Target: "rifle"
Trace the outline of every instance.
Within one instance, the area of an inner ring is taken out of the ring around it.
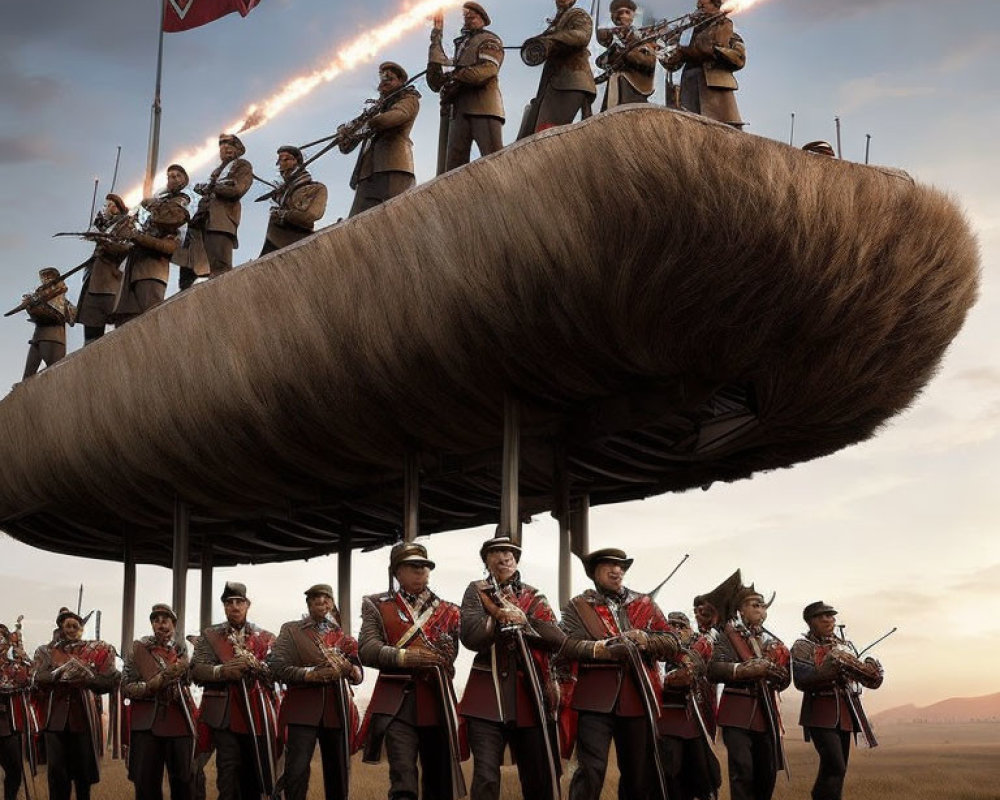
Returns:
[[[334,148],[353,139],[363,140],[372,134],[366,128],[368,122],[383,112],[387,103],[412,86],[415,81],[426,74],[426,69],[412,77],[400,87],[383,97],[365,100],[365,109],[355,118],[338,126],[337,130],[334,134],[300,145],[301,150],[325,142],[325,146],[304,161],[283,182],[267,193],[255,198],[255,202],[267,201],[275,198],[292,182],[302,174],[311,163]]]
[[[68,288],[59,286],[66,278],[91,265],[93,259],[89,258],[84,262],[62,274],[43,283],[33,292],[27,295],[18,306],[5,313],[5,317],[11,316],[21,311],[46,302],[66,292]]]
[[[662,588],[674,575],[686,561],[689,557],[689,554],[685,554],[681,560],[668,575],[665,579],[658,584],[653,590],[648,593],[651,598],[655,600],[658,593]]]
[[[711,15],[701,11],[694,11],[669,20],[663,20],[637,29],[635,40],[626,46],[616,35],[611,45],[596,60],[596,65],[602,70],[595,78],[595,83],[599,84],[608,81],[611,75],[623,66],[628,53],[637,48],[654,41],[661,39],[668,43],[677,42],[686,30],[727,16],[727,12],[719,12]]]

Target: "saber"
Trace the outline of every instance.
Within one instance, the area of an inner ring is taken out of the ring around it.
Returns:
[[[708,747],[714,750],[714,742],[707,729],[700,706],[700,702],[702,698],[702,694],[700,689],[693,686],[689,694],[692,710]]]
[[[668,797],[667,783],[658,743],[659,738],[658,721],[658,701],[648,673],[645,668],[638,646],[629,637],[621,636],[616,639],[625,645],[629,664],[639,685],[646,718],[652,735],[654,760],[661,797]]]
[[[453,800],[459,800],[467,795],[467,788],[461,766],[457,711],[450,683],[446,677],[444,668],[439,665],[434,668],[442,701],[448,733],[448,747],[450,756],[452,796]]]
[[[344,768],[342,772],[342,795],[345,800],[350,800],[350,776],[351,742],[353,731],[352,721],[349,714],[348,699],[349,684],[347,678],[341,678],[338,682],[338,696],[343,727],[342,745],[344,762]]]
[[[525,673],[532,691],[532,698],[542,726],[543,739],[545,743],[546,759],[549,769],[552,800],[561,800],[561,793],[550,729],[539,677],[521,628],[517,628],[512,631],[518,646],[518,650],[525,665]]]
[[[257,768],[257,775],[260,785],[262,800],[269,800],[270,796],[267,786],[265,775],[265,770],[260,751],[256,724],[254,720],[252,706],[247,685],[245,679],[241,677],[239,681],[241,689],[241,697],[247,717],[248,725],[254,744],[255,764]]]
[[[663,581],[660,582],[652,591],[648,593],[652,599],[655,599],[658,593],[662,588],[673,576],[688,559],[690,554],[685,554],[678,564],[674,568]]]

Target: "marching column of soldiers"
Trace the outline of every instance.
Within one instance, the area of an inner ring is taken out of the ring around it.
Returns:
[[[241,201],[257,179],[271,188],[257,200],[271,201],[262,257],[309,236],[326,211],[327,188],[306,170],[309,163],[335,146],[345,154],[361,148],[349,184],[356,194],[348,216],[355,216],[416,186],[411,131],[420,108],[420,96],[404,67],[388,60],[379,66],[378,95],[360,116],[340,126],[322,150],[307,159],[299,146],[285,145],[277,149],[278,183],[256,178],[241,139],[234,132],[219,135],[219,162],[206,181],[192,187],[200,199],[191,213],[187,173],[181,164],[168,166],[166,188],[130,211],[120,196],[110,193],[91,230],[77,235],[96,243],[91,258],[65,274],[48,267],[39,274],[41,285],[7,316],[24,309],[35,326],[24,370],[25,379],[66,356],[66,325],[83,323],[85,347],[100,338],[108,325],[121,325],[164,301],[171,261],[179,267],[178,290],[186,290],[199,279],[212,279],[232,270],[242,212]],[[528,66],[543,66],[537,91],[525,111],[516,139],[591,116],[599,82],[606,85],[601,111],[628,103],[647,102],[653,92],[656,63],[667,72],[666,104],[740,128],[742,123],[735,101],[736,72],[746,64],[745,45],[717,0],[697,0],[697,11],[675,19],[637,28],[635,0],[611,0],[611,27],[596,29],[597,43],[605,49],[596,62],[601,71],[595,82],[589,48],[595,21],[572,0],[555,0],[555,13],[543,32],[522,44],[521,57]],[[482,157],[503,149],[504,106],[499,79],[505,49],[501,38],[490,29],[491,15],[481,3],[467,2],[462,7],[463,25],[450,56],[443,45],[443,16],[435,16],[426,72],[427,86],[439,96],[441,116],[438,174],[468,164],[474,143]],[[78,310],[65,298],[67,276],[85,269]],[[682,32],[692,29],[690,43],[679,44]],[[671,75],[680,69],[682,78],[676,86]]]
[[[840,799],[853,736],[878,745],[860,701],[862,688],[878,689],[884,676],[880,663],[837,633],[836,608],[817,600],[802,610],[808,630],[789,650],[764,624],[771,603],[737,572],[694,602],[695,626],[682,610],[664,614],[653,596],[624,585],[633,560],[620,548],[599,549],[582,558],[593,586],[570,600],[558,618],[542,592],[524,581],[519,566],[521,547],[506,536],[495,536],[480,546],[485,578],[471,581],[459,606],[437,596],[429,583],[435,564],[422,543],[398,543],[389,554],[389,589],[364,597],[359,639],[344,634],[331,585],[318,584],[305,589],[306,615],[282,625],[277,637],[247,620],[251,602],[244,583],[227,582],[220,598],[225,619],[197,635],[192,656],[175,634],[176,613],[166,604],[155,604],[149,615],[152,632],[127,646],[120,676],[111,644],[83,638],[85,619],[62,607],[52,641],[27,657],[19,630],[0,625],[0,767],[4,771],[5,800],[16,800],[20,786],[30,790],[44,745],[50,799],[86,798],[99,780],[105,739],[99,695],[109,694],[110,727],[120,722],[124,752],[137,800],[161,800],[165,773],[173,800],[206,796],[194,788],[210,752],[216,753],[217,795],[224,800],[305,799],[311,779],[310,766],[318,742],[326,799],[349,797],[352,757],[360,751],[365,762],[388,761],[389,800],[498,800],[505,751],[510,748],[524,798],[559,799],[563,758],[577,761],[568,789],[569,800],[598,800],[604,787],[611,742],[618,758],[619,796],[633,800],[706,800],[718,798],[722,780],[716,749],[719,729],[728,757],[729,797],[733,800],[769,800],[777,772],[786,769],[779,695],[792,681],[804,695],[799,723],[820,757],[813,800]],[[365,680],[364,666],[379,672],[363,719],[354,701],[354,688]],[[460,700],[453,685],[460,644],[475,654]],[[472,755],[472,782],[466,786],[462,763]],[[193,699],[192,684],[202,687],[200,707]]]

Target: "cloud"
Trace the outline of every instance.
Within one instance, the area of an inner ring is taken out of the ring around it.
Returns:
[[[977,368],[967,369],[957,373],[954,377],[956,380],[968,382],[981,389],[1000,389],[1000,368],[996,368],[991,366],[985,366]]]
[[[1000,564],[993,564],[970,574],[959,580],[950,587],[950,591],[988,594],[991,598],[995,594],[997,586],[1000,585]]]
[[[57,151],[48,138],[28,135],[13,137],[0,137],[0,164],[14,164],[37,161],[55,161]]]
[[[940,71],[950,73],[964,70],[977,62],[983,63],[984,59],[992,56],[1000,45],[1000,35],[991,32],[983,34],[971,41],[961,40],[961,45],[951,52],[946,54],[937,64],[936,69]]]
[[[56,101],[62,93],[60,83],[51,77],[38,75],[30,75],[19,69],[10,55],[11,51],[4,49],[0,40],[0,106],[5,106],[20,112],[28,112],[35,111]]]
[[[902,85],[897,78],[887,72],[879,74],[851,80],[841,86],[839,92],[838,107],[843,115],[854,113],[865,107],[884,102],[933,94],[937,90],[927,85]]]
[[[891,10],[897,7],[906,8],[908,13],[913,13],[914,6],[922,6],[926,8],[938,8],[931,0],[841,0],[834,2],[827,0],[797,0],[790,7],[794,16],[821,20],[836,19],[874,13],[884,10]]]

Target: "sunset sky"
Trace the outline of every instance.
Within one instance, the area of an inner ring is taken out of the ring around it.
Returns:
[[[738,98],[749,134],[789,141],[790,113],[795,113],[795,143],[835,137],[834,117],[841,118],[844,158],[863,161],[866,134],[871,134],[871,161],[904,169],[919,181],[948,191],[964,209],[981,242],[982,295],[935,378],[912,407],[868,442],[821,460],[730,485],[593,510],[591,546],[624,546],[637,560],[627,580],[637,590],[654,587],[686,552],[692,557],[659,596],[665,610],[690,609],[690,601],[738,568],[764,592],[778,591],[767,626],[790,643],[802,632],[801,607],[818,598],[836,605],[852,639],[864,646],[894,625],[900,631],[876,650],[888,674],[883,689],[865,696],[871,709],[1000,691],[994,667],[1000,660],[1000,620],[995,613],[1000,579],[1000,499],[995,482],[1000,453],[999,270],[1000,266],[1000,156],[989,137],[1000,125],[992,57],[1000,48],[1000,7],[995,0],[969,0],[948,17],[940,0],[765,0],[733,18],[749,49]],[[89,256],[91,245],[51,234],[87,227],[94,177],[108,191],[117,145],[123,146],[117,191],[125,192],[142,181],[156,58],[158,1],[58,0],[6,8],[0,43],[0,292],[5,311],[35,285],[42,266],[74,267]],[[245,20],[235,14],[191,32],[166,35],[161,165],[205,141],[295,76],[321,68],[364,30],[384,24],[406,7],[397,0],[264,0]],[[78,585],[85,582],[84,610],[103,609],[103,637],[119,642],[121,565],[58,556],[6,539],[0,542],[0,622],[25,614],[25,637],[32,647],[47,638],[59,605],[75,605]],[[319,139],[356,114],[375,91],[377,62],[394,59],[415,73],[424,68],[429,25],[422,24],[382,51],[365,58],[244,139],[256,174],[273,179],[276,146]],[[216,596],[227,578],[245,581],[254,602],[250,617],[273,630],[305,609],[301,592],[313,582],[337,582],[333,556],[302,563],[217,570]],[[482,576],[477,546],[493,532],[483,527],[425,539],[437,566],[432,585],[447,599],[459,600],[467,582]],[[541,516],[525,529],[524,579],[556,596],[556,525]],[[554,6],[541,0],[492,0],[493,29],[513,46],[543,29]],[[510,143],[539,76],[511,51],[500,75],[508,117],[503,138]],[[325,226],[346,215],[353,195],[347,185],[355,160],[333,152],[314,164],[313,175],[331,189]],[[0,320],[0,387],[20,380],[31,327],[23,315]],[[420,84],[425,104],[413,132],[418,182],[434,175],[438,119],[436,98]],[[251,260],[260,250],[267,216],[256,185],[245,204],[236,262]],[[360,596],[383,589],[387,550],[355,555],[353,609],[356,632]],[[169,573],[161,568],[139,567],[137,631],[144,632],[149,606],[170,597]],[[647,19],[684,14],[685,2],[647,2]],[[198,576],[190,573],[188,630],[197,627]],[[446,39],[458,32],[460,15],[452,10],[446,19]],[[574,590],[587,586],[581,565],[574,564]],[[70,332],[70,350],[82,345],[82,330]],[[204,180],[211,166],[192,172],[192,182]],[[74,303],[81,283],[77,276],[69,281]]]

